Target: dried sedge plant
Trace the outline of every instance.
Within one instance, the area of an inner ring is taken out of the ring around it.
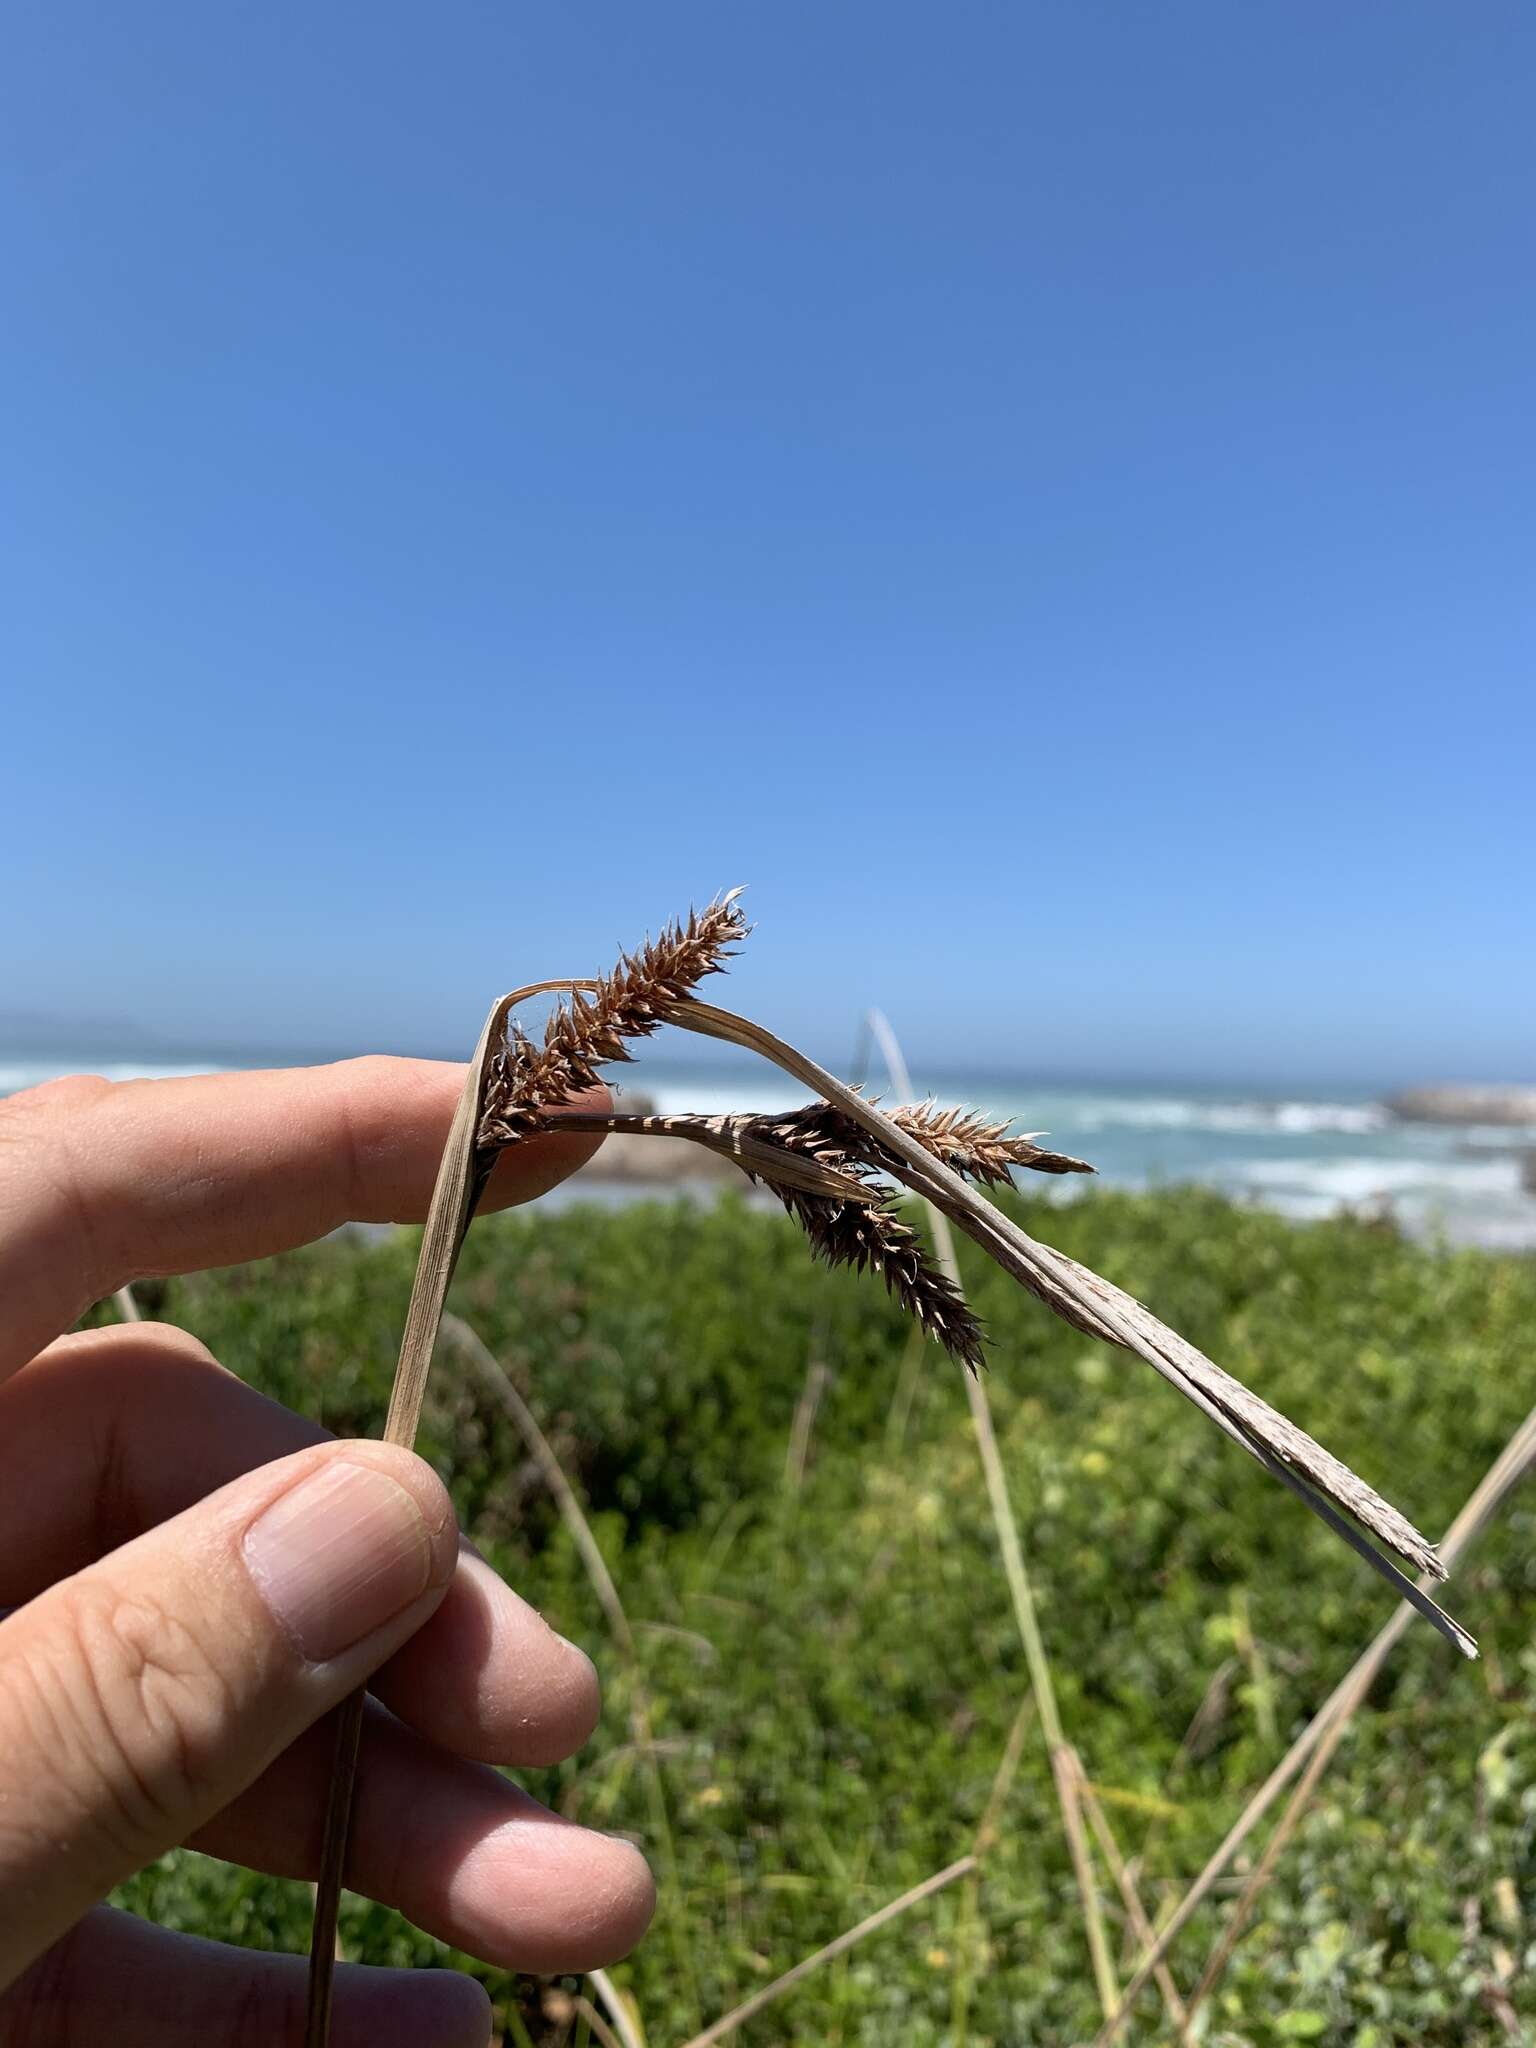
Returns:
[[[977,1189],[1007,1185],[1014,1167],[1062,1175],[1093,1169],[972,1113],[928,1103],[885,1111],[758,1024],[703,1003],[694,991],[722,968],[749,931],[735,890],[648,941],[604,978],[533,983],[500,999],[486,1021],[448,1138],[425,1230],[385,1432],[386,1441],[413,1443],[449,1281],[473,1213],[499,1152],[549,1130],[621,1131],[689,1140],[732,1158],[748,1177],[772,1190],[828,1263],[875,1270],[909,1313],[973,1371],[982,1362],[984,1333],[959,1291],[934,1263],[896,1204],[901,1189],[930,1201],[1026,1289],[1075,1328],[1139,1355],[1318,1515],[1466,1655],[1476,1655],[1473,1639],[1369,1539],[1373,1537],[1433,1579],[1446,1575],[1433,1547],[1402,1514],[1314,1440],[1111,1283],[1029,1235]],[[775,1116],[628,1116],[573,1108],[606,1064],[630,1059],[628,1044],[669,1023],[755,1051],[811,1089],[817,1099]],[[323,2048],[328,2036],[336,1912],[343,1873],[363,1697],[359,1693],[339,1716],[311,1958],[307,2048]],[[522,1000],[556,990],[564,994],[536,1045],[511,1016]]]
[[[490,1154],[541,1129],[543,1113],[598,1084],[600,1065],[630,1060],[626,1041],[651,1035],[667,1019],[669,1010],[709,975],[722,971],[735,946],[749,931],[738,904],[739,889],[719,898],[704,911],[666,928],[597,984],[572,984],[569,1006],[557,1006],[549,1019],[542,1047],[537,1048],[514,1026],[505,1044],[493,1053],[486,1082],[476,1144]],[[594,990],[590,1002],[580,992],[584,985]]]

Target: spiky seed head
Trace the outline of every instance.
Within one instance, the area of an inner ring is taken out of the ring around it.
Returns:
[[[673,924],[628,956],[589,994],[574,992],[551,1013],[540,1048],[515,1028],[491,1064],[477,1140],[482,1149],[497,1149],[520,1140],[537,1128],[540,1111],[571,1099],[597,1083],[599,1065],[630,1059],[625,1041],[650,1035],[662,1021],[664,1007],[685,1000],[701,979],[720,970],[749,929],[739,904],[739,888]]]
[[[1091,1173],[1096,1169],[1078,1158],[1039,1147],[1033,1141],[1033,1134],[1010,1134],[1007,1121],[990,1122],[977,1113],[952,1108],[941,1110],[931,1102],[888,1111],[892,1121],[955,1171],[986,1185],[1009,1185],[1011,1168],[1016,1166],[1052,1174]]]

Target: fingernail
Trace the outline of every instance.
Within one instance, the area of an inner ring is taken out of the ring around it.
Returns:
[[[397,1616],[428,1589],[432,1566],[432,1542],[419,1506],[410,1493],[377,1467],[335,1458],[276,1500],[247,1531],[243,1549],[249,1571],[268,1608],[305,1657],[320,1663],[335,1657]]]

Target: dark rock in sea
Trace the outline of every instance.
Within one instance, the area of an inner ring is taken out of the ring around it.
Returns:
[[[1407,1089],[1387,1097],[1383,1107],[1398,1120],[1444,1124],[1474,1124],[1517,1127],[1536,1124],[1536,1088],[1517,1085],[1480,1085],[1442,1084]]]

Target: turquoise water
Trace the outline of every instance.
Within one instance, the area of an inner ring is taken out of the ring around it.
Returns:
[[[1397,1123],[1365,1093],[1036,1084],[1024,1077],[946,1074],[936,1070],[916,1073],[917,1090],[1015,1119],[1024,1130],[1044,1131],[1055,1147],[1088,1159],[1110,1184],[1139,1190],[1192,1181],[1304,1220],[1346,1208],[1390,1211],[1414,1234],[1513,1249],[1536,1249],[1536,1197],[1521,1190],[1520,1152],[1536,1148],[1536,1131]],[[786,1107],[801,1099],[793,1084],[752,1063],[738,1071],[660,1063],[628,1069],[624,1080],[664,1110],[709,1113]],[[229,1055],[200,1059],[193,1053],[173,1062],[127,1058],[89,1065],[113,1078],[206,1071],[231,1065]],[[81,1063],[45,1054],[0,1057],[0,1095]],[[1078,1178],[1047,1183],[1054,1196],[1072,1200],[1084,1184]]]
[[[1018,1129],[1044,1132],[1049,1145],[1089,1161],[1108,1183],[1137,1190],[1194,1182],[1303,1220],[1344,1210],[1390,1211],[1413,1234],[1512,1249],[1536,1248],[1536,1198],[1521,1189],[1521,1150],[1536,1147],[1536,1131],[1398,1123],[1367,1095],[1033,1084],[1025,1078],[948,1075],[936,1071],[913,1076],[918,1092],[1014,1119]],[[648,1088],[660,1108],[671,1111],[782,1106],[796,1099],[792,1083],[722,1084],[722,1076],[668,1072]],[[1048,1183],[1052,1194],[1075,1199],[1085,1182],[1075,1177]]]

